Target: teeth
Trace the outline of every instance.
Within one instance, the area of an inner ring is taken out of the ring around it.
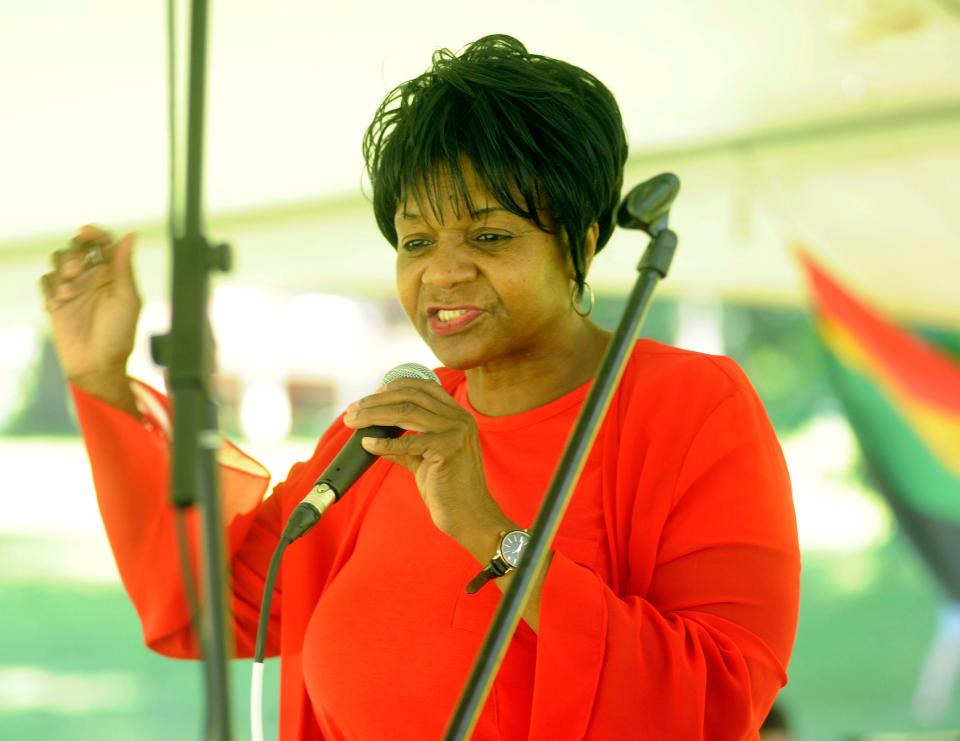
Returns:
[[[436,315],[441,322],[446,322],[463,315],[468,311],[464,309],[460,309],[458,310],[439,310]]]

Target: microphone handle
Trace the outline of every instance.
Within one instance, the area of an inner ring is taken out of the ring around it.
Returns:
[[[376,425],[356,430],[341,450],[317,480],[314,486],[326,483],[334,492],[338,501],[343,494],[379,457],[364,450],[361,445],[361,439],[365,437],[386,438],[397,438],[405,432],[401,427]]]

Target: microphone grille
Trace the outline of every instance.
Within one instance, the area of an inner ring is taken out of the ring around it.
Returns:
[[[439,385],[440,381],[436,374],[429,368],[418,363],[404,363],[393,368],[384,375],[382,383],[386,385],[400,378],[413,378],[432,381]]]

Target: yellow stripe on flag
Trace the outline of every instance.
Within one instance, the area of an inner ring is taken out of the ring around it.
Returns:
[[[874,382],[902,412],[905,421],[917,434],[937,460],[948,470],[960,478],[960,416],[929,404],[913,396],[868,352],[854,335],[840,323],[821,316],[818,322],[818,329],[824,342],[843,364],[855,370]]]

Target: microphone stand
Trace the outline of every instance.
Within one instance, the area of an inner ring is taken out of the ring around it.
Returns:
[[[618,220],[622,227],[644,229],[652,238],[638,265],[639,275],[629,296],[623,315],[603,358],[596,378],[587,396],[530,533],[530,539],[512,582],[503,596],[444,737],[447,741],[467,739],[471,734],[533,586],[535,576],[539,574],[598,430],[624,370],[638,329],[644,318],[657,282],[667,275],[677,244],[677,237],[667,226],[667,211],[680,183],[672,174],[663,174],[635,188],[621,204]]]
[[[227,664],[232,644],[227,618],[226,569],[216,456],[220,440],[217,411],[211,392],[210,379],[213,363],[213,337],[207,313],[210,271],[229,271],[231,258],[228,244],[210,245],[203,234],[202,193],[207,26],[207,0],[190,0],[188,9],[177,8],[175,0],[167,0],[170,151],[169,235],[173,254],[171,332],[150,338],[154,362],[167,367],[173,407],[171,501],[181,512],[195,503],[200,508],[203,587],[200,633],[206,685],[206,738],[227,741],[232,737]],[[177,31],[189,36],[189,46],[180,54],[176,46]]]

